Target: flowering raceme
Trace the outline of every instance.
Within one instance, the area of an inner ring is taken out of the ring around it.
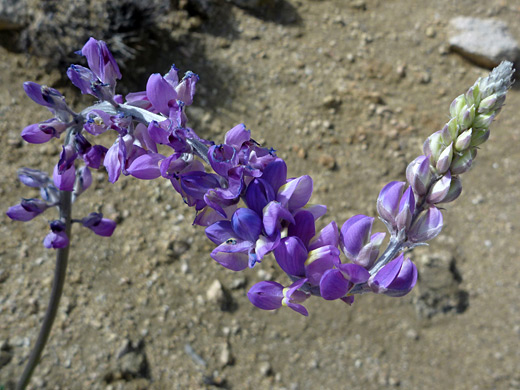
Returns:
[[[511,83],[512,65],[506,62],[494,69],[488,77],[479,79],[467,92],[455,99],[450,108],[450,121],[425,141],[422,154],[410,163],[406,171],[406,182],[393,181],[384,186],[377,199],[377,212],[390,233],[386,248],[381,249],[387,233],[372,232],[374,217],[355,215],[340,226],[334,220],[318,231],[315,222],[325,214],[326,206],[309,203],[314,188],[311,176],[289,177],[287,164],[273,149],[263,147],[251,138],[251,133],[242,123],[228,131],[221,145],[201,138],[188,125],[185,108],[193,103],[199,76],[189,71],[181,79],[174,65],[165,75],[151,74],[144,90],[123,96],[116,94],[116,83],[122,76],[117,64],[105,43],[91,38],[79,53],[85,57],[88,67],[73,64],[66,73],[72,82],[84,94],[91,94],[99,101],[78,113],[72,110],[57,90],[31,82],[24,83],[24,88],[29,98],[52,111],[53,119],[27,126],[22,132],[22,138],[29,143],[44,143],[64,135],[63,149],[51,177],[43,172],[23,167],[18,174],[23,184],[40,189],[41,199],[24,199],[6,212],[13,220],[28,221],[55,207],[60,211],[60,218],[52,221],[43,245],[60,250],[69,245],[70,223],[78,223],[101,236],[111,236],[117,225],[96,212],[77,220],[63,214],[63,194],[69,194],[74,202],[92,183],[91,170],[105,168],[110,182],[115,183],[123,173],[145,181],[166,178],[187,205],[196,209],[194,224],[205,227],[205,234],[216,246],[210,255],[215,262],[233,271],[256,267],[274,259],[288,277],[287,287],[275,281],[262,281],[252,286],[247,295],[254,305],[267,311],[286,306],[303,315],[309,315],[302,303],[312,295],[329,300],[340,299],[349,304],[353,303],[355,294],[370,292],[397,297],[407,294],[417,282],[417,268],[403,252],[438,236],[444,222],[438,205],[456,200],[462,190],[460,175],[470,168],[476,156],[476,150],[489,136],[489,126],[501,109]],[[114,135],[111,145],[96,144],[96,137],[107,132]]]

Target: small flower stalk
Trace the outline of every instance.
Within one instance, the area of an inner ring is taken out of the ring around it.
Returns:
[[[340,228],[334,220],[318,231],[315,223],[326,213],[326,206],[310,203],[314,183],[310,176],[290,177],[286,162],[276,155],[275,149],[263,147],[253,140],[250,131],[242,123],[229,130],[220,144],[199,137],[188,124],[185,108],[193,103],[199,76],[189,71],[181,78],[175,65],[164,75],[157,73],[149,77],[145,90],[123,96],[116,93],[117,82],[123,75],[105,43],[91,38],[78,53],[85,57],[88,67],[73,64],[67,72],[69,79],[84,94],[91,94],[98,101],[78,113],[70,109],[62,95],[54,89],[31,82],[24,83],[24,90],[32,100],[50,110],[53,117],[47,121],[27,126],[20,136],[29,143],[39,144],[63,139],[62,151],[51,175],[35,169],[23,168],[19,171],[19,180],[27,186],[39,189],[40,197],[26,198],[6,211],[12,220],[29,221],[55,208],[60,216],[49,223],[50,231],[43,240],[44,247],[56,249],[62,261],[71,243],[70,224],[76,223],[103,237],[112,236],[117,224],[96,211],[78,219],[72,218],[70,202],[75,202],[92,184],[92,170],[106,170],[108,182],[115,183],[122,175],[144,180],[167,180],[186,205],[195,209],[194,224],[205,228],[205,234],[216,246],[208,256],[222,266],[236,272],[260,266],[274,260],[287,275],[288,282],[261,281],[252,287],[247,295],[252,304],[266,311],[287,307],[307,317],[308,312],[303,304],[311,296],[353,304],[355,295],[370,292],[396,297],[404,296],[416,285],[417,268],[403,252],[436,237],[442,229],[443,219],[438,205],[451,202],[461,194],[462,186],[460,176],[471,168],[479,147],[488,139],[490,125],[503,106],[506,94],[512,83],[513,64],[504,62],[453,101],[449,109],[450,119],[444,127],[430,136],[423,145],[423,154],[410,163],[406,171],[406,182],[393,181],[384,186],[377,199],[377,212],[389,231],[389,242],[383,250],[386,233],[372,232],[374,217],[355,215],[343,223]],[[97,141],[100,134],[112,134],[112,143],[104,145]],[[27,383],[31,370],[21,381]]]

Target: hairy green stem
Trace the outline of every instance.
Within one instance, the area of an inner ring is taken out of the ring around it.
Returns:
[[[50,334],[58,309],[60,300],[63,290],[67,267],[71,235],[71,192],[65,191],[60,191],[60,203],[59,207],[60,213],[60,219],[66,223],[66,233],[69,240],[69,245],[61,249],[57,249],[56,260],[56,265],[50,298],[37,340],[31,353],[28,361],[17,385],[15,390],[22,390],[26,388],[34,371],[40,359]]]

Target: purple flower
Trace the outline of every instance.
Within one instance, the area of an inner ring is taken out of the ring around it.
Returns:
[[[344,297],[354,285],[364,283],[369,279],[370,275],[368,271],[363,267],[353,263],[341,264],[337,263],[336,268],[325,271],[320,281],[320,295],[327,300],[335,300]]]
[[[68,122],[69,119],[72,112],[65,102],[65,99],[61,93],[55,89],[32,82],[24,82],[23,87],[28,97],[38,104],[47,107],[50,111],[54,113],[57,119],[62,122]]]
[[[90,69],[100,81],[114,88],[116,83],[116,79],[121,79],[122,76],[118,66],[113,56],[109,50],[105,42],[90,38],[80,51],[80,54],[86,57]]]
[[[60,154],[60,158],[57,165],[59,174],[63,174],[66,170],[70,169],[78,155],[76,150],[73,145],[69,144],[62,147],[62,151]]]
[[[112,220],[103,217],[102,213],[91,213],[86,217],[81,220],[82,225],[87,228],[91,230],[96,234],[101,236],[108,237],[112,235],[116,227],[116,222]]]
[[[35,144],[39,144],[44,143],[48,141],[54,137],[57,138],[66,130],[67,124],[60,121],[55,118],[53,118],[43,122],[30,125],[24,128],[21,134],[22,138],[27,142]]]
[[[366,268],[370,268],[378,256],[379,250],[386,233],[376,233],[371,236],[371,231],[374,219],[364,215],[356,215],[347,220],[341,228],[340,243],[341,248],[346,257],[356,264]]]
[[[133,161],[127,169],[128,173],[133,176],[139,179],[146,180],[150,180],[155,179],[161,176],[160,165],[161,161],[165,158],[163,155],[156,153],[148,153],[140,156],[133,160]]]
[[[430,185],[432,175],[430,169],[430,161],[428,157],[423,155],[418,157],[413,161],[409,164],[406,170],[406,176],[408,181],[417,195],[422,196],[426,194]]]
[[[16,205],[9,208],[6,213],[8,217],[14,220],[23,221],[27,221],[31,220],[45,211],[49,206],[45,201],[38,199],[22,199],[21,203]]]
[[[410,259],[405,259],[402,253],[397,258],[391,261],[369,279],[368,284],[375,293],[379,293],[395,297],[403,296],[410,292],[415,285],[417,280],[417,271],[416,267]]]
[[[92,183],[92,176],[89,168],[86,166],[78,169],[76,173],[76,179],[74,189],[74,198],[76,198],[89,188]]]
[[[64,191],[73,191],[74,189],[75,178],[76,178],[74,165],[72,165],[62,173],[59,172],[58,164],[54,168],[53,176],[54,184],[59,190]]]
[[[286,305],[293,310],[305,316],[308,316],[308,312],[304,306],[300,304],[305,301],[310,295],[298,290],[308,279],[300,279],[287,288],[278,283],[271,281],[263,281],[252,286],[247,295],[252,304],[261,309],[266,310],[274,310]]]
[[[408,188],[403,195],[403,190],[405,186],[404,182],[393,181],[387,184],[380,192],[377,202],[377,209],[380,216],[394,236],[402,230],[406,230],[411,222],[411,218],[415,210],[415,198],[412,189]]]
[[[69,239],[66,234],[65,231],[66,226],[65,223],[59,220],[55,220],[50,223],[51,232],[44,238],[43,243],[46,248],[58,249],[67,247],[69,244]]]
[[[18,171],[18,176],[20,181],[25,185],[31,187],[38,188],[45,187],[49,183],[49,179],[48,174],[44,172],[39,170],[28,168],[20,168]]]
[[[443,219],[441,211],[434,206],[431,206],[427,211],[422,213],[419,217],[413,224],[410,229],[408,233],[408,240],[413,243],[420,243],[425,242],[434,238],[439,234],[442,229],[443,225]]]
[[[255,251],[256,243],[262,230],[262,223],[260,218],[254,211],[244,208],[240,208],[235,211],[230,221],[219,221],[206,228],[205,232],[209,239],[218,245],[211,253],[211,257],[226,268],[236,271],[242,270],[248,267],[252,267],[259,259]]]

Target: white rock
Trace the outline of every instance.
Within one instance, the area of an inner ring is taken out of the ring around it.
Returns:
[[[467,17],[455,17],[450,22],[451,30],[449,41],[450,49],[460,54],[478,65],[489,68],[496,67],[502,60],[508,60],[512,62],[517,62],[520,58],[520,48],[517,42],[509,33],[506,24],[501,21],[490,19],[482,19]]]

